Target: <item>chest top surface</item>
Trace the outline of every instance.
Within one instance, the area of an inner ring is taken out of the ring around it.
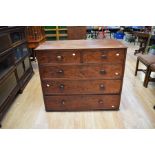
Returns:
[[[119,41],[112,39],[105,39],[101,40],[95,39],[97,40],[68,40],[50,41],[46,41],[38,46],[35,50],[39,51],[42,50],[50,50],[67,49],[99,49],[103,48],[107,49],[114,48],[127,48],[124,44]]]

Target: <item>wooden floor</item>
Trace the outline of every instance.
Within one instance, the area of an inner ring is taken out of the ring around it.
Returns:
[[[25,89],[23,94],[19,94],[11,107],[8,112],[5,116],[2,122],[2,128],[63,128],[86,128],[90,129],[95,128],[149,128],[155,128],[155,110],[153,110],[153,106],[155,103],[155,83],[150,83],[147,89],[143,87],[143,82],[144,74],[139,72],[137,77],[134,76],[134,73],[136,61],[136,56],[133,55],[134,51],[138,46],[131,44],[127,44],[128,48],[128,52],[127,56],[125,72],[124,83],[122,92],[121,105],[119,111],[100,111],[78,112],[45,112],[40,83],[39,75],[38,71],[38,67],[36,63],[33,63],[35,74]]]

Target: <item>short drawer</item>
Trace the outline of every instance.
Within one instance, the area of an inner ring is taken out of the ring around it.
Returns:
[[[42,83],[44,94],[48,95],[49,94],[116,94],[120,93],[121,85],[121,80],[59,80],[55,79],[57,80],[42,81]]]
[[[67,111],[73,110],[77,110],[75,111],[82,110],[95,110],[108,109],[110,110],[119,109],[120,101],[120,96],[118,95],[81,95],[65,96],[61,95],[63,96],[46,96],[44,97],[46,110],[49,111],[62,111],[69,110]]]
[[[96,62],[105,63],[123,63],[124,61],[125,55],[125,51],[121,49],[113,49],[109,50],[109,49],[107,50],[94,50],[96,51],[92,50],[88,51],[88,50],[83,51],[83,62],[86,63],[98,63]]]
[[[43,51],[37,52],[37,58],[40,64],[47,63],[80,63],[80,52],[79,52],[75,50],[60,50],[56,51]]]
[[[43,79],[48,78],[72,78],[74,79],[78,78],[82,79],[87,78],[91,78],[98,79],[96,78],[109,79],[121,79],[123,74],[123,66],[120,64],[94,64],[90,65],[87,64],[83,65],[64,65],[46,66],[40,66],[40,73]]]

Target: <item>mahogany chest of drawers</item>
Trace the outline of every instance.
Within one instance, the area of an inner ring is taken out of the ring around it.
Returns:
[[[39,67],[40,76],[43,94],[45,106],[46,111],[63,111],[86,110],[99,110],[103,109],[114,110],[119,109],[121,93],[123,81],[124,70],[126,54],[127,48],[120,42],[115,40],[109,39],[103,40],[75,40],[53,41],[47,41],[40,45],[36,50]]]

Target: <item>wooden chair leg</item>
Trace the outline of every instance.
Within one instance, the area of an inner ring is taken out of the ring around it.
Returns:
[[[150,78],[151,72],[150,66],[148,66],[146,72],[144,81],[143,86],[147,88],[148,84]]]
[[[138,52],[138,50],[135,50],[134,54],[135,56]]]
[[[139,59],[137,58],[136,66],[135,73],[135,77],[137,74],[139,63]]]

